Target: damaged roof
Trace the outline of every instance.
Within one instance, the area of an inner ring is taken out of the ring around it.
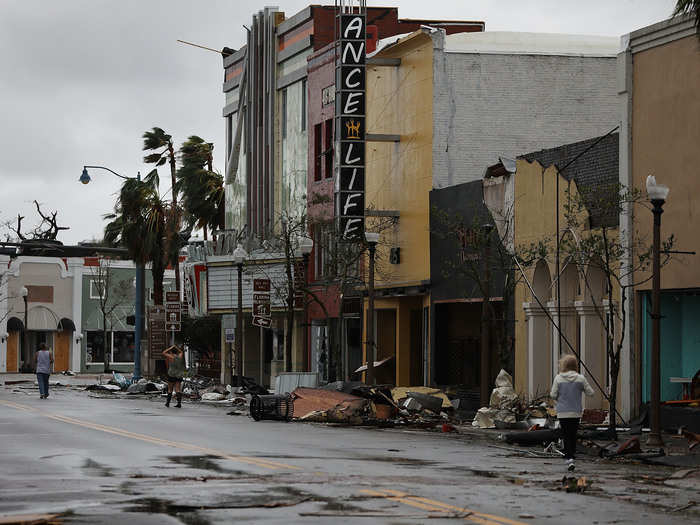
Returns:
[[[590,150],[583,152],[602,137],[597,137],[556,147],[525,154],[518,157],[530,162],[537,161],[545,168],[555,164],[559,170],[568,165],[561,175],[567,180],[574,180],[579,189],[609,187],[619,182],[619,133],[613,133],[606,136]],[[593,206],[588,206],[592,227],[602,226],[615,227],[619,224],[619,216],[615,214],[596,212]],[[569,164],[572,160],[581,155],[575,162]]]

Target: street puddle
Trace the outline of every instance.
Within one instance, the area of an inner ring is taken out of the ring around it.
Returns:
[[[202,456],[167,456],[168,460],[174,463],[181,464],[194,469],[211,471],[221,473],[241,475],[245,475],[245,472],[239,470],[227,469],[221,466],[217,463],[218,457],[210,455],[204,455]]]
[[[86,470],[96,474],[101,477],[114,477],[113,469],[91,459],[87,458],[83,463],[82,468]]]

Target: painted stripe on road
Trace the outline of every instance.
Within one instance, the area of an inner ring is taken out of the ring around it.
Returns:
[[[463,507],[459,507],[423,497],[413,496],[404,492],[389,489],[385,489],[378,491],[365,489],[360,492],[372,495],[403,503],[410,506],[422,509],[446,513],[450,513],[469,514],[463,519],[483,525],[526,525],[525,523],[512,520],[508,518],[482,513]]]
[[[0,399],[0,404],[19,410],[37,414],[53,420],[111,434],[155,444],[196,452],[253,465],[272,470],[304,470],[304,468],[272,461],[232,454],[218,450],[182,442],[178,442],[138,433],[65,416],[53,414],[40,409]],[[404,492],[388,489],[376,490],[362,489],[362,493],[395,501],[417,508],[436,512],[456,514],[468,514],[464,519],[482,525],[526,525],[525,523],[494,515],[482,513],[469,509],[418,496],[413,496]]]
[[[122,429],[60,415],[52,414],[39,409],[0,399],[0,404],[23,411],[35,413],[53,420],[111,434],[155,444],[206,454],[261,467],[272,470],[304,470],[300,467],[277,462],[233,454],[218,450],[182,442],[177,442],[143,434],[136,433]]]

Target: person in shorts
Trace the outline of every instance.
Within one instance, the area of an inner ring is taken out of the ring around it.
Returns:
[[[185,360],[183,350],[174,344],[162,352],[166,361],[167,367],[167,377],[168,387],[167,398],[165,406],[169,408],[173,393],[175,392],[177,403],[174,407],[181,408],[181,404],[182,394],[181,390],[182,382],[185,370]]]

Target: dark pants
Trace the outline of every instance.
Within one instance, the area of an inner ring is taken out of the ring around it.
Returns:
[[[48,396],[49,390],[49,373],[36,373],[39,387],[40,395],[44,396]]]
[[[577,432],[579,424],[579,418],[559,418],[564,446],[564,457],[567,459],[574,459],[576,452],[576,446]]]

